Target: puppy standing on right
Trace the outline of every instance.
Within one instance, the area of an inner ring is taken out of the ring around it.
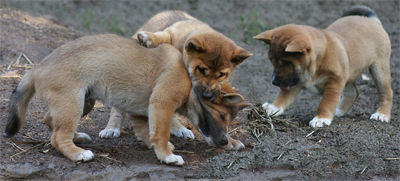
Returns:
[[[380,101],[380,106],[370,119],[386,122],[390,121],[393,93],[391,88],[390,65],[390,58],[391,48],[389,36],[382,26],[375,12],[366,6],[354,6],[345,12],[344,16],[333,23],[325,30],[321,30],[308,26],[290,24],[266,31],[254,37],[254,39],[261,40],[270,45],[269,58],[274,67],[272,83],[282,89],[272,104],[264,103],[263,108],[270,114],[280,115],[293,101],[301,89],[305,89],[323,96],[317,111],[317,116],[310,121],[309,125],[313,127],[322,127],[326,125],[330,125],[334,115],[342,116],[349,110],[359,95],[359,91],[355,82],[356,78],[368,67],[377,88]]]

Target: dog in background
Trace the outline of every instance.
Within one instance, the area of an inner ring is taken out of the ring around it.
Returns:
[[[266,31],[254,37],[254,39],[261,40],[270,46],[268,56],[274,67],[272,84],[278,86],[281,90],[273,103],[264,103],[263,108],[270,114],[280,115],[295,99],[301,89],[305,89],[323,96],[317,110],[317,115],[308,124],[313,127],[321,127],[325,125],[330,125],[334,115],[343,116],[351,107],[359,95],[359,91],[355,81],[358,76],[367,68],[368,68],[377,88],[380,101],[380,106],[370,119],[386,122],[390,121],[393,93],[391,88],[390,63],[391,46],[389,36],[382,26],[375,12],[366,6],[355,6],[346,11],[343,17],[337,20],[326,29],[321,30],[308,26],[289,24]]]

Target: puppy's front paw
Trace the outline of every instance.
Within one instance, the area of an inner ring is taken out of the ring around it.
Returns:
[[[89,161],[93,159],[94,159],[94,154],[89,150],[85,150],[85,151],[78,154],[75,161],[82,161],[84,162]]]
[[[278,108],[272,104],[271,104],[267,102],[262,105],[262,106],[266,111],[267,115],[272,115],[277,116],[281,115],[284,111],[284,109],[280,108]]]
[[[331,124],[332,120],[333,119],[326,118],[322,118],[314,117],[309,123],[310,126],[313,127],[323,127],[325,125],[329,126]]]
[[[151,40],[150,36],[147,32],[143,31],[142,31],[138,33],[137,36],[138,40],[140,44],[146,47],[150,48],[153,46],[151,46],[153,42]]]
[[[226,150],[237,150],[245,148],[244,144],[241,141],[230,138],[229,141],[230,142],[226,145],[222,147]]]
[[[178,155],[170,154],[172,155],[168,155],[163,161],[162,159],[162,162],[167,164],[169,165],[173,165],[180,166],[184,164],[184,161],[182,157]]]
[[[370,119],[379,121],[384,122],[389,122],[389,118],[385,115],[381,113],[377,112],[373,114],[372,114],[370,118]]]
[[[174,129],[171,129],[171,134],[175,135],[177,137],[183,137],[184,139],[191,138],[189,139],[194,139],[195,137],[192,131],[182,126],[182,127]]]
[[[75,144],[79,144],[90,143],[91,141],[91,140],[90,136],[85,133],[76,132],[74,136],[73,141]]]
[[[118,138],[120,135],[120,129],[116,128],[111,128],[109,129],[105,129],[100,132],[99,135],[100,138]]]

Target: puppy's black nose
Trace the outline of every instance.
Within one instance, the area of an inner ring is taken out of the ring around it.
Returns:
[[[202,96],[203,99],[208,100],[212,98],[212,94],[213,95],[211,91],[203,91]]]
[[[272,84],[279,87],[280,85],[279,80],[278,82],[275,78],[272,82]]]
[[[225,145],[228,144],[228,140],[226,136],[223,136],[222,140],[221,141],[221,145]]]

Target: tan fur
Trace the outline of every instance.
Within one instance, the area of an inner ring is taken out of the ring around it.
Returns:
[[[252,55],[251,53],[238,46],[231,40],[214,30],[208,25],[181,11],[167,11],[158,14],[153,17],[142,27],[135,34],[133,38],[137,38],[142,45],[152,48],[164,43],[171,44],[183,53],[184,62],[189,72],[194,90],[198,96],[208,100],[213,100],[219,93],[221,89],[221,85],[225,83],[230,76],[234,68],[244,60]],[[119,137],[120,127],[113,127],[114,124],[124,122],[118,117],[111,115],[108,127],[100,133],[100,137],[108,138]],[[186,129],[174,118],[171,125],[171,130],[182,129]],[[200,69],[204,70],[204,74],[201,73]],[[116,113],[120,114],[125,117],[124,113]],[[225,129],[227,125],[222,124]],[[214,145],[211,141],[207,143]],[[115,132],[117,136],[112,136]],[[238,149],[243,147],[234,147]],[[113,112],[117,112],[113,108]]]
[[[137,41],[129,38],[125,38],[114,35],[93,35],[80,38],[58,48],[49,55],[37,66],[24,76],[12,96],[10,103],[12,111],[16,116],[10,114],[5,136],[15,134],[22,125],[29,100],[35,91],[48,106],[50,111],[45,116],[45,122],[53,132],[51,139],[52,145],[63,154],[73,161],[81,160],[86,161],[93,159],[93,152],[75,146],[74,142],[90,142],[90,137],[83,133],[77,133],[76,130],[80,117],[88,113],[93,106],[94,100],[99,100],[106,104],[129,114],[135,125],[135,133],[149,146],[153,147],[159,160],[168,164],[183,165],[183,159],[178,155],[172,154],[173,145],[169,143],[171,122],[174,112],[179,112],[195,122],[191,123],[196,127],[200,124],[204,124],[202,114],[209,112],[208,108],[202,109],[207,102],[197,98],[191,88],[191,82],[183,63],[181,53],[169,45],[161,45],[156,48],[149,49],[139,45]],[[232,105],[237,106],[244,99],[236,93],[236,100],[230,101],[226,106],[229,110]],[[211,113],[210,122],[214,121],[214,116],[220,117]],[[219,134],[226,135],[222,130]]]
[[[197,94],[205,99],[214,99],[219,93],[221,84],[225,83],[230,76],[234,68],[247,58],[253,55],[250,52],[238,46],[231,40],[213,29],[208,25],[183,12],[177,11],[167,11],[158,14],[151,18],[133,37],[137,37],[140,43],[145,46],[152,48],[164,43],[171,44],[183,53],[183,60],[189,72],[194,89]]]
[[[261,40],[270,45],[269,56],[270,60],[274,66],[274,78],[273,83],[281,87],[282,90],[272,104],[265,103],[264,106],[269,112],[277,112],[280,114],[293,102],[298,92],[302,89],[306,89],[323,96],[317,111],[317,115],[309,124],[314,127],[319,127],[330,124],[336,110],[336,115],[340,116],[346,113],[357,98],[359,94],[358,88],[355,83],[356,78],[368,67],[378,89],[380,101],[380,106],[377,111],[371,118],[383,121],[389,121],[391,112],[393,94],[390,85],[390,69],[389,64],[391,47],[388,35],[381,25],[375,19],[358,16],[350,16],[341,18],[336,21],[325,30],[320,30],[312,27],[292,24],[283,26],[263,32],[253,38]],[[289,86],[289,82],[293,83],[296,77],[292,75],[296,75],[299,80],[297,84],[291,86],[290,90],[284,90]]]

